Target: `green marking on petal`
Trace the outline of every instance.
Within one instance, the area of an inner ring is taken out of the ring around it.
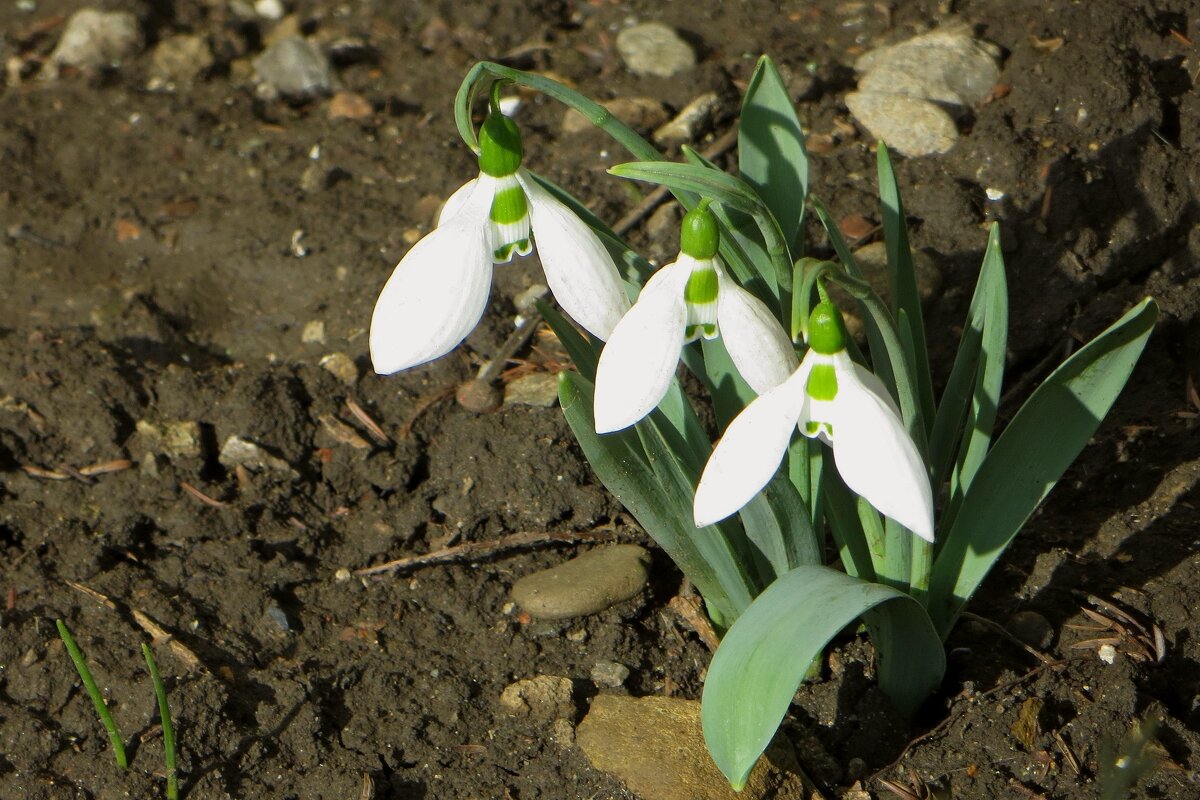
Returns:
[[[522,256],[527,255],[532,251],[532,245],[529,239],[524,239],[519,241],[503,245],[495,250],[493,259],[495,263],[505,263],[512,259],[514,252]]]
[[[500,225],[509,225],[519,223],[528,216],[528,202],[523,188],[519,184],[515,184],[499,188],[495,193],[490,213],[491,220]]]
[[[834,304],[828,301],[824,301],[817,304],[810,315],[809,326],[809,346],[817,353],[823,355],[831,355],[845,350],[846,329],[840,312]]]
[[[838,391],[838,383],[835,369],[832,364],[824,364],[818,363],[813,366],[807,383],[806,390],[809,397],[815,401],[831,402],[836,398]]]
[[[689,277],[684,292],[685,301],[690,304],[701,305],[716,302],[718,291],[718,276],[711,263],[696,266]]]
[[[810,437],[815,437],[819,432],[821,427],[821,423],[814,421],[809,421],[805,423],[805,433]]]

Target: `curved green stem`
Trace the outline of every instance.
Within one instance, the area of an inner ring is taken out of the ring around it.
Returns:
[[[455,121],[461,137],[468,146],[478,153],[479,144],[471,119],[471,105],[478,85],[486,79],[503,80],[535,90],[553,98],[576,110],[592,123],[606,132],[639,160],[663,160],[662,154],[628,126],[612,115],[608,109],[577,92],[551,79],[489,62],[479,62],[469,70],[460,87],[455,100]]]

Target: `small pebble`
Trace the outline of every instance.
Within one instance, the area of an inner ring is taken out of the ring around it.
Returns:
[[[361,120],[370,118],[374,112],[372,105],[361,95],[349,92],[336,92],[331,99],[327,113],[330,119],[344,119]]]
[[[358,380],[358,369],[353,360],[343,352],[334,352],[321,358],[319,365],[340,380],[343,384],[352,385]]]
[[[649,553],[639,545],[619,544],[596,548],[559,565],[521,578],[513,585],[512,598],[523,608],[537,618],[552,620],[593,614],[640,594],[648,579]]]
[[[626,28],[617,35],[616,43],[618,51],[629,70],[636,75],[643,76],[670,77],[693,67],[697,61],[693,47],[672,28],[659,22],[649,22]]]
[[[516,681],[505,688],[500,695],[499,704],[503,711],[513,715],[529,717],[536,720],[548,721],[555,718],[572,718],[575,713],[573,684],[568,678],[548,675],[541,675]]]
[[[74,67],[85,70],[92,70],[117,63],[136,54],[141,47],[142,39],[136,17],[128,12],[108,12],[90,8],[85,8],[74,13],[67,22],[60,39],[49,60],[54,64]]]
[[[218,458],[219,462],[225,467],[230,468],[241,466],[248,468],[259,469],[288,474],[293,476],[297,474],[286,462],[268,453],[257,445],[238,436],[230,435],[222,446]]]
[[[503,403],[507,406],[518,405],[546,408],[552,408],[558,401],[558,377],[555,373],[535,372],[520,377],[508,383],[505,387]]]
[[[318,47],[306,39],[298,36],[288,36],[272,45],[252,62],[260,87],[260,93],[267,98],[282,96],[287,99],[302,102],[329,93],[332,87],[331,69],[327,58]]]
[[[653,135],[653,141],[662,146],[677,146],[696,141],[711,128],[720,106],[720,100],[715,92],[709,92],[699,96],[682,109],[677,116],[656,130]]]
[[[147,450],[156,453],[162,453],[169,456],[190,457],[197,457],[201,455],[200,428],[198,423],[190,420],[178,421],[170,421],[158,424],[152,423],[146,420],[137,420],[135,428],[141,443]]]
[[[325,323],[320,320],[313,320],[306,323],[302,331],[301,338],[302,342],[308,344],[324,344],[326,340],[326,330]]]
[[[599,661],[593,666],[590,675],[592,681],[597,687],[612,688],[621,688],[630,675],[629,668],[617,662],[609,661]]]
[[[202,36],[191,34],[179,34],[167,38],[159,42],[152,54],[149,80],[147,85],[150,90],[171,89],[178,85],[188,85],[214,65],[215,57],[206,39]]]

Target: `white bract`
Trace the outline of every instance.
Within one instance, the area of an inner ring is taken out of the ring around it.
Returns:
[[[682,346],[702,336],[711,340],[719,335],[739,372],[755,392],[762,393],[783,382],[798,364],[790,340],[767,306],[728,277],[716,253],[718,230],[714,216],[702,206],[685,216],[681,238],[681,251],[676,261],[660,269],[648,280],[632,309],[618,323],[602,352],[597,368],[594,413],[598,433],[618,431],[636,423],[660,403],[675,374]]]
[[[924,463],[904,427],[898,408],[879,379],[851,360],[845,349],[840,315],[830,303],[820,303],[810,322],[810,347],[799,367],[787,380],[754,400],[731,422],[706,465],[695,495],[694,516],[697,527],[713,524],[733,514],[753,498],[774,475],[798,426],[803,435],[821,440],[832,447],[836,466],[847,486],[879,511],[931,543],[934,535],[932,491]]]
[[[629,306],[622,282],[610,255],[592,229],[521,167],[520,135],[513,123],[494,109],[480,130],[480,175],[457,190],[445,203],[436,228],[418,242],[399,262],[377,300],[372,317],[369,341],[373,366],[377,373],[389,374],[437,359],[461,343],[481,319],[490,293],[493,265],[508,262],[514,252],[525,255],[532,251],[531,235],[536,243],[549,288],[562,309],[594,336],[606,340]]]

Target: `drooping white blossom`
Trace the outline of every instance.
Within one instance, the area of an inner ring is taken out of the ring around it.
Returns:
[[[694,507],[695,524],[700,527],[720,521],[738,511],[768,483],[781,463],[797,427],[807,437],[820,439],[832,447],[836,466],[846,485],[880,512],[932,543],[934,531],[932,490],[926,468],[901,419],[899,410],[879,379],[851,359],[844,346],[844,330],[837,309],[825,301],[814,310],[810,324],[810,348],[794,373],[784,382],[752,401],[729,425],[707,463],[696,492]]]
[[[480,321],[490,293],[493,265],[508,262],[514,253],[527,256],[535,243],[550,289],[561,308],[585,329],[600,339],[607,339],[629,306],[622,281],[609,254],[593,230],[522,168],[520,135],[514,123],[494,109],[480,130],[480,174],[454,192],[445,204],[436,228],[418,242],[398,263],[377,300],[372,317],[369,341],[373,366],[378,373],[389,374],[437,359],[457,346]]]

